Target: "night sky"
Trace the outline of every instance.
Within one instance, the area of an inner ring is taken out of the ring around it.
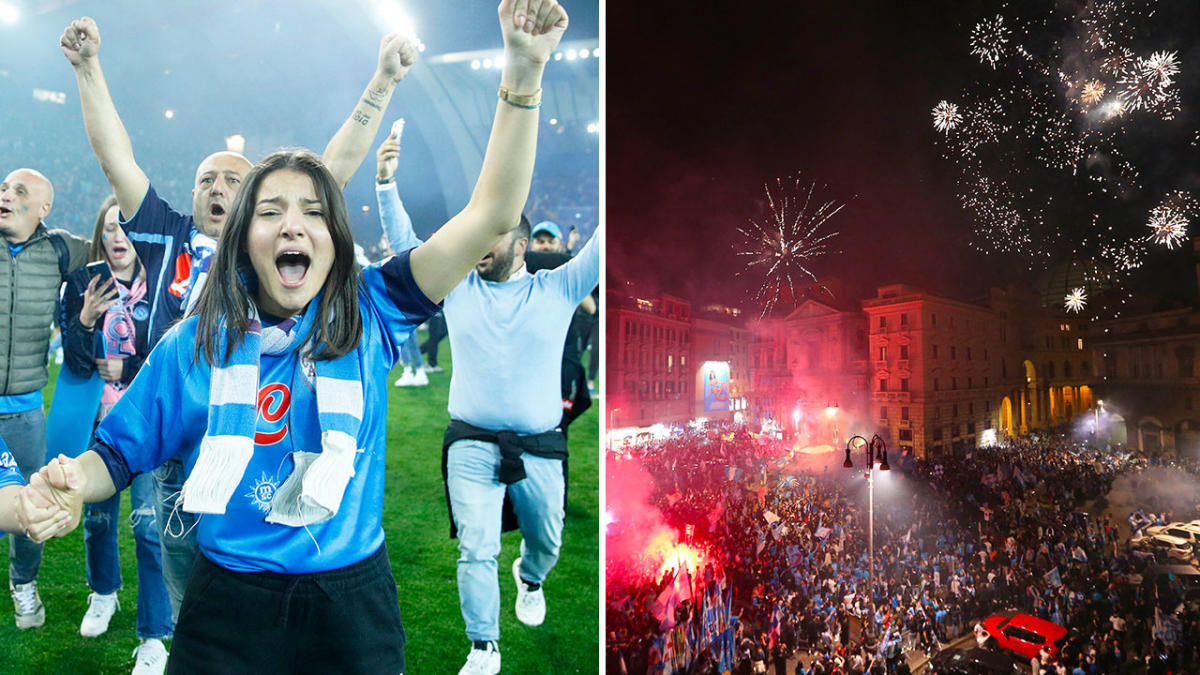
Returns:
[[[941,156],[929,112],[939,100],[955,97],[981,68],[969,51],[968,35],[978,19],[997,13],[1000,3],[936,2],[853,3],[815,2],[763,3],[609,3],[607,7],[607,192],[609,284],[631,279],[643,291],[663,290],[699,301],[713,300],[737,304],[747,299],[747,281],[734,275],[746,262],[733,254],[732,245],[741,239],[734,228],[761,214],[764,182],[798,173],[827,187],[823,193],[848,204],[826,227],[842,233],[831,242],[842,253],[826,256],[812,268],[821,277],[841,277],[850,300],[871,296],[878,285],[904,281],[963,300],[980,296],[990,286],[1021,279],[1020,264],[970,249],[971,225],[954,192],[955,166]],[[1184,269],[1189,261],[1186,254],[1163,257],[1157,271]],[[1181,55],[1185,75],[1195,79],[1196,66],[1195,50]],[[1142,287],[1163,282],[1141,278]]]

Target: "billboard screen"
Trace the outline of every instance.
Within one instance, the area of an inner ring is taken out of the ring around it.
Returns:
[[[703,367],[704,393],[704,412],[718,412],[730,410],[729,399],[729,366],[727,362],[706,362]]]

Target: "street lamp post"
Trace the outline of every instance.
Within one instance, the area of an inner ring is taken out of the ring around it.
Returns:
[[[869,505],[868,510],[868,597],[872,613],[874,612],[873,584],[874,569],[873,522],[873,475],[875,461],[880,461],[879,471],[889,471],[890,467],[887,460],[886,444],[878,434],[874,434],[871,440],[867,441],[863,436],[856,435],[849,438],[845,449],[846,455],[843,468],[853,469],[851,452],[862,449],[866,452],[867,464],[865,475],[867,481]]]

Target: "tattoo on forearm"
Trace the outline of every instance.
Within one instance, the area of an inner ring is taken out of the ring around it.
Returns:
[[[356,110],[352,116],[352,120],[360,124],[361,125],[366,126],[370,121],[370,115],[361,112]]]
[[[382,103],[387,95],[387,87],[379,87],[381,88],[374,89],[368,88],[366,93],[371,100],[377,103]]]
[[[360,100],[361,102],[373,108],[378,111],[382,112],[382,107],[371,101],[365,98]]]

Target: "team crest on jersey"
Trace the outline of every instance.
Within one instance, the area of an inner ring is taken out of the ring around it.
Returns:
[[[7,452],[0,453],[0,468],[9,468],[16,469],[17,465],[11,453],[6,451]]]
[[[287,436],[288,426],[284,420],[290,407],[290,390],[287,385],[280,383],[273,383],[265,386],[259,390],[257,407],[259,415],[263,421],[273,425],[279,425],[276,429],[269,431],[257,431],[255,435],[255,445],[270,445],[280,442]]]
[[[262,472],[260,478],[255,481],[251,487],[250,492],[245,495],[257,508],[265,514],[270,512],[272,502],[278,487],[278,482],[264,472]]]
[[[168,288],[168,292],[174,296],[182,298],[188,286],[190,280],[192,264],[191,256],[185,251],[178,256],[175,263],[175,273],[172,282]]]
[[[149,315],[149,308],[144,304],[136,304],[132,311],[132,314],[135,321],[145,321]]]

